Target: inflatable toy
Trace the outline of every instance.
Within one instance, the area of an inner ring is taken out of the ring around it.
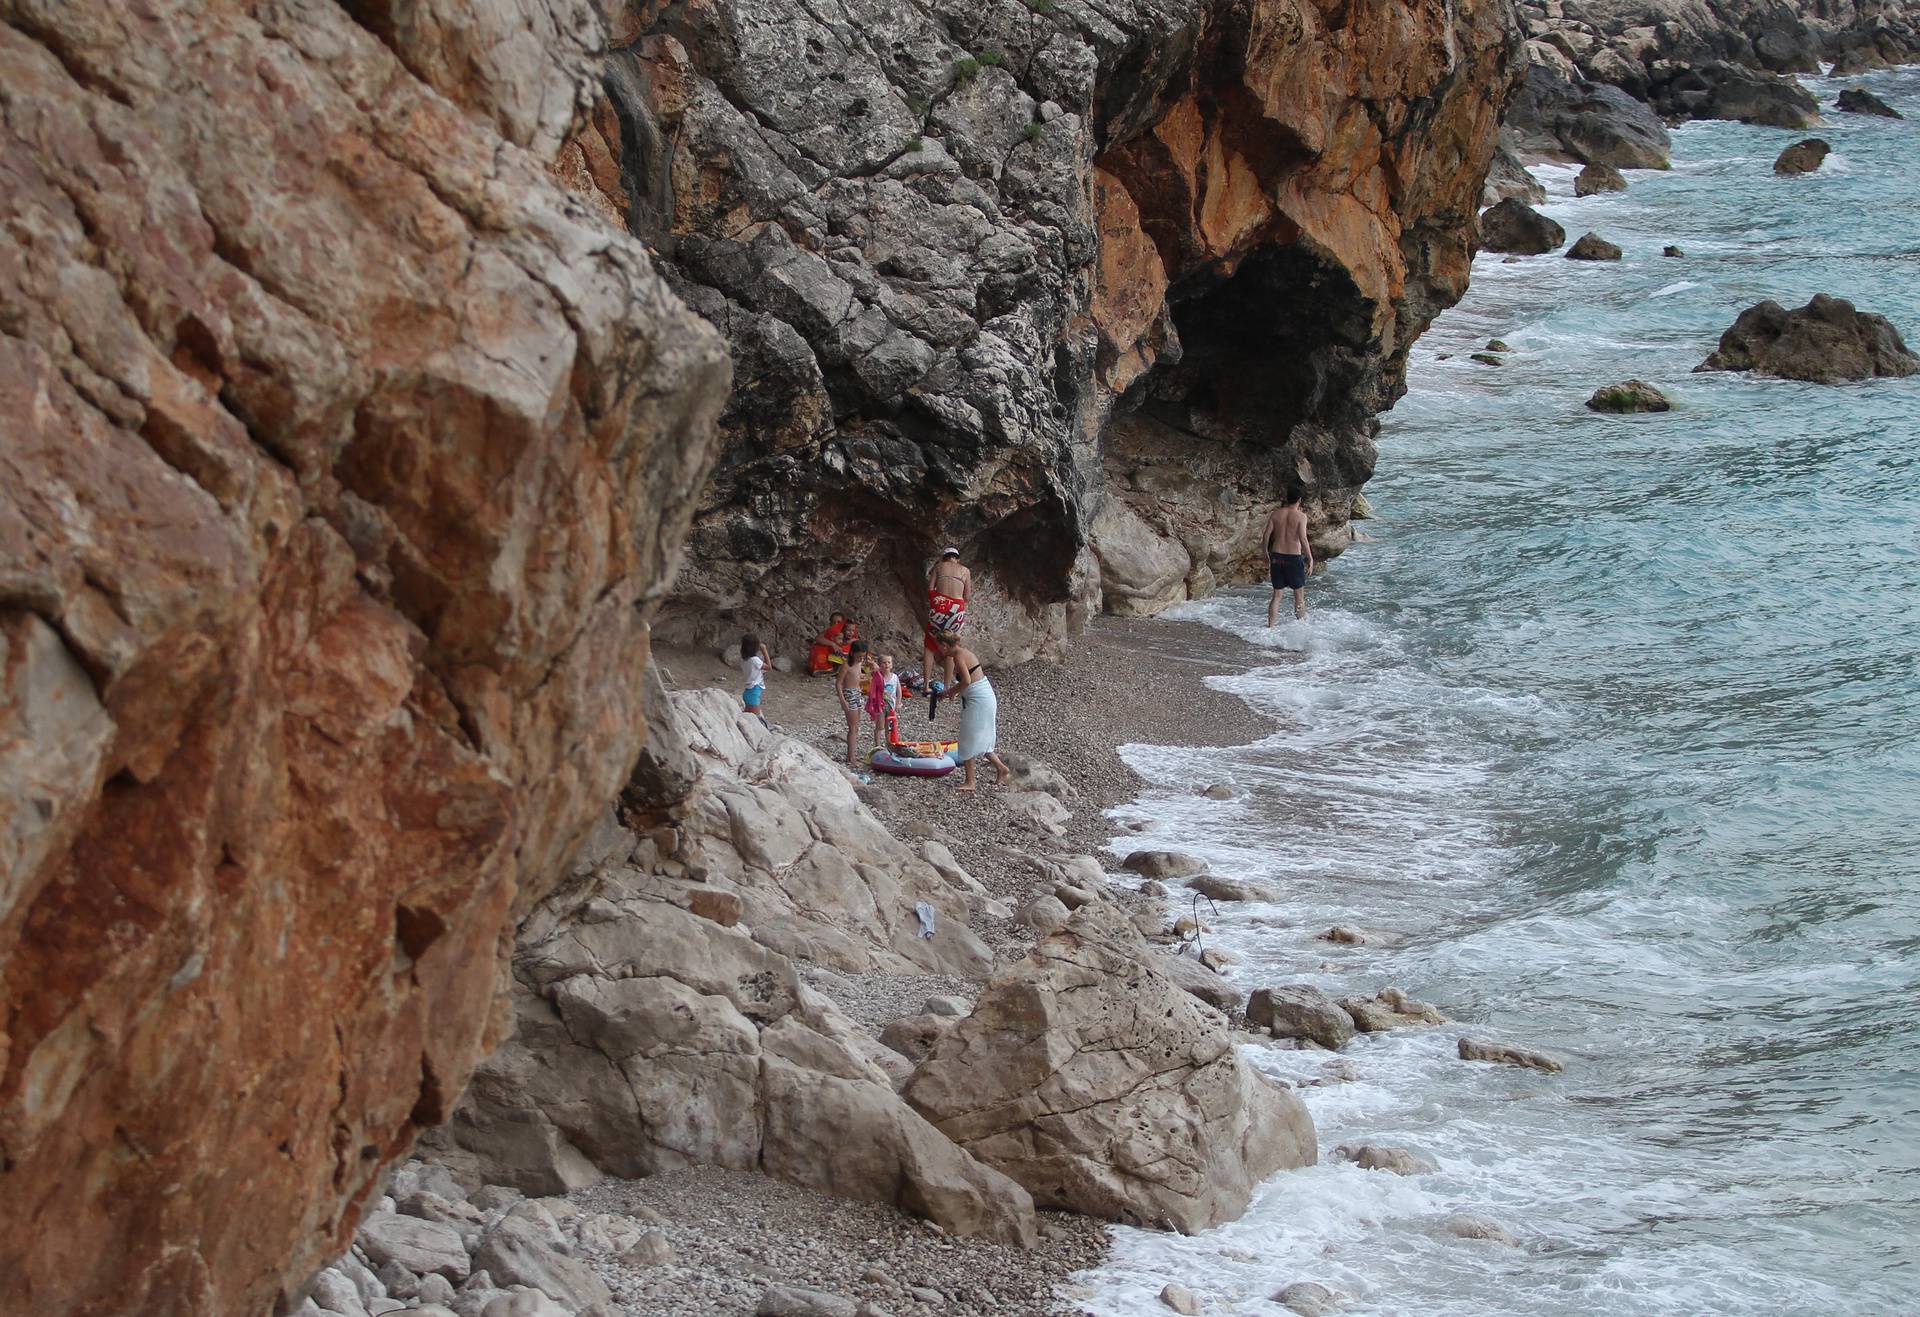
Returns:
[[[876,748],[870,755],[870,765],[875,771],[904,776],[936,777],[948,774],[958,766],[955,756],[958,746],[957,740],[937,742],[896,743],[884,748]]]

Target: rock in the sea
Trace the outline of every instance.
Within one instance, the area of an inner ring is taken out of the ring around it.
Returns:
[[[1469,360],[1479,364],[1496,367],[1502,367],[1506,364],[1500,355],[1482,352],[1470,354]]]
[[[548,171],[592,87],[601,20],[589,2],[273,6],[64,0],[0,20],[0,325],[0,955],[7,1006],[0,1044],[0,1309],[41,1312],[271,1313],[331,1257],[420,1129],[441,1121],[499,1035],[510,929],[556,882],[641,749],[648,628],[712,465],[729,372],[723,340],[669,291],[642,242],[593,214]]]
[[[1580,171],[1575,181],[1575,195],[1580,197],[1626,190],[1628,185],[1623,175],[1613,166],[1601,163],[1589,163]]]
[[[1621,247],[1590,231],[1573,243],[1565,255],[1565,259],[1581,261],[1619,261],[1623,254]]]
[[[1196,857],[1180,852],[1159,850],[1142,850],[1129,853],[1121,863],[1121,868],[1140,874],[1145,878],[1163,880],[1186,878],[1203,873],[1207,870],[1206,862]]]
[[[1663,247],[1662,256],[1670,258],[1682,258],[1686,255],[1684,251],[1680,246],[1670,244]]]
[[[1183,991],[1212,1007],[1225,1013],[1232,1014],[1240,1009],[1245,995],[1214,968],[1179,954],[1164,956],[1154,964]]]
[[[1563,1072],[1564,1066],[1560,1061],[1543,1053],[1510,1045],[1463,1037],[1458,1040],[1457,1048],[1459,1057],[1464,1060],[1502,1064],[1554,1073]]]
[[[1850,88],[1840,91],[1837,100],[1837,108],[1844,112],[1864,114],[1898,119],[1904,116],[1866,88]]]
[[[1512,351],[1509,345],[1500,339],[1491,339],[1484,346],[1484,351],[1492,353],[1507,353]]]
[[[1770,72],[1747,68],[1719,59],[1686,68],[1667,85],[1665,97],[1677,112],[1690,117],[1735,120],[1746,123],[1793,129],[1811,128],[1821,123],[1815,98],[1792,79]]]
[[[1189,889],[1216,901],[1242,902],[1247,901],[1273,901],[1279,899],[1278,891],[1265,884],[1246,880],[1232,879],[1210,873],[1190,878],[1187,883]]]
[[[1597,412],[1621,414],[1668,412],[1672,407],[1671,400],[1656,387],[1641,380],[1632,379],[1597,390],[1586,402],[1586,407]]]
[[[1256,989],[1248,1000],[1246,1013],[1249,1024],[1267,1028],[1275,1038],[1306,1038],[1330,1049],[1339,1049],[1355,1035],[1355,1024],[1349,1013],[1322,991],[1309,985],[1295,985]]]
[[[1659,117],[1643,102],[1617,88],[1535,63],[1529,63],[1525,81],[1509,105],[1501,137],[1522,150],[1617,168],[1669,168],[1670,137]]]
[[[1561,226],[1518,199],[1510,198],[1481,213],[1480,220],[1481,247],[1487,251],[1525,255],[1535,255],[1550,252],[1565,240],[1565,231]]]
[[[1239,962],[1242,957],[1218,947],[1203,948],[1198,957],[1199,963],[1204,967],[1217,973],[1223,972],[1226,968]]]
[[[1230,784],[1217,782],[1207,786],[1201,793],[1207,798],[1218,801],[1232,800],[1235,794]]]
[[[1447,1232],[1462,1239],[1484,1240],[1515,1248],[1520,1247],[1520,1241],[1508,1230],[1488,1218],[1476,1214],[1460,1212],[1452,1214],[1446,1219],[1445,1226]]]
[[[1403,1176],[1409,1176],[1430,1173],[1438,1169],[1437,1163],[1401,1147],[1363,1142],[1340,1145],[1336,1150],[1336,1156],[1345,1161],[1353,1163],[1365,1170],[1380,1170]]]
[[[1831,145],[1823,139],[1809,137],[1784,149],[1773,164],[1773,172],[1779,176],[1795,176],[1817,171],[1831,151]]]
[[[1381,1032],[1400,1028],[1442,1024],[1447,1019],[1431,1005],[1412,998],[1397,988],[1386,988],[1372,999],[1353,997],[1341,998],[1339,1004],[1349,1015],[1360,1032]]]
[[[1193,1232],[1238,1216],[1258,1182],[1281,1168],[1313,1164],[1316,1154],[1311,1120],[1296,1097],[1248,1069],[1220,1022],[1165,977],[1160,962],[1123,916],[1104,903],[1076,911],[1066,926],[985,987],[973,1013],[942,1039],[904,1091],[911,1104],[970,1153],[1028,1187],[1038,1204],[1128,1223]]]
[[[1328,1287],[1315,1282],[1294,1282],[1270,1296],[1271,1301],[1289,1309],[1299,1317],[1330,1317],[1338,1311],[1340,1302],[1338,1295]]]
[[[1804,307],[1789,310],[1770,300],[1746,309],[1722,336],[1717,348],[1695,371],[1745,371],[1787,379],[1826,383],[1882,377],[1905,377],[1920,372],[1920,358],[1908,350],[1899,332],[1884,316],[1858,311],[1850,301],[1818,293]]]
[[[1543,203],[1547,198],[1546,189],[1528,170],[1517,154],[1506,142],[1504,137],[1496,151],[1484,185],[1480,204],[1482,209],[1489,208],[1508,198],[1515,198],[1532,205]]]
[[[1161,1290],[1158,1297],[1163,1306],[1185,1317],[1198,1317],[1202,1311],[1199,1299],[1190,1289],[1176,1282],[1168,1282]]]

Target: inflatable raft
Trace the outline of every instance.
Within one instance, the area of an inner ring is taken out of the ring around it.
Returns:
[[[945,776],[956,768],[957,741],[898,743],[873,750],[870,756],[870,765],[875,771],[898,775],[929,777]]]

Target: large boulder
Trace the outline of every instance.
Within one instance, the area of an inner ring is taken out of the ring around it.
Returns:
[[[1689,68],[1673,80],[1666,90],[1667,100],[1687,117],[1734,120],[1746,123],[1794,129],[1812,128],[1821,122],[1816,99],[1791,78],[1722,61],[1713,61]]]
[[[1529,171],[1525,164],[1503,134],[1484,182],[1480,204],[1482,209],[1489,208],[1508,198],[1515,198],[1531,205],[1543,204],[1547,197],[1546,189]]]
[[[1324,992],[1308,984],[1256,989],[1247,1003],[1246,1017],[1250,1025],[1267,1028],[1275,1038],[1304,1038],[1330,1049],[1337,1049],[1352,1039],[1356,1031],[1352,1016]]]
[[[1670,137],[1662,121],[1643,103],[1617,87],[1590,81],[1566,70],[1535,62],[1529,65],[1524,83],[1509,106],[1503,133],[1522,150],[1617,168],[1666,169],[1670,162]]]
[[[1882,377],[1906,377],[1920,372],[1920,358],[1908,350],[1898,330],[1883,316],[1857,311],[1851,302],[1819,293],[1804,306],[1789,311],[1770,299],[1745,310],[1721,337],[1718,347],[1695,371],[1745,371],[1788,379],[1826,383]]]
[[[1863,114],[1898,119],[1904,116],[1866,88],[1848,88],[1841,91],[1837,98],[1837,108],[1843,112]]]
[[[1560,225],[1516,198],[1509,198],[1488,209],[1480,218],[1480,238],[1483,249],[1492,252],[1525,255],[1543,254],[1551,251],[1565,241],[1565,231]]]
[[[1623,252],[1619,246],[1590,231],[1574,242],[1565,254],[1565,259],[1590,262],[1617,261],[1622,260]]]
[[[1782,151],[1774,163],[1773,172],[1779,176],[1795,176],[1817,171],[1831,152],[1831,145],[1823,139],[1809,138],[1793,144]]]
[[[1583,167],[1575,181],[1575,194],[1580,197],[1627,190],[1627,182],[1619,170],[1610,165],[1599,163],[1590,163]]]
[[[649,617],[678,568],[685,530],[712,465],[729,370],[723,341],[668,290],[641,243],[593,213],[549,172],[588,88],[602,24],[590,0],[474,4],[285,5],[68,1],[6,7],[0,26],[0,430],[0,1075],[0,1307],[12,1312],[273,1312],[340,1248],[390,1164],[447,1111],[500,1033],[509,929],[554,884],[642,746]]]
[[[1246,1067],[1220,1021],[1175,986],[1159,968],[1159,960],[1122,916],[1103,903],[1083,908],[1060,930],[985,988],[972,1015],[940,1040],[904,1090],[909,1102],[963,1148],[1026,1186],[1039,1206],[1069,1209],[1109,1220],[1193,1232],[1238,1216],[1258,1182],[1279,1169],[1312,1164],[1316,1154],[1311,1120],[1297,1098]]]
[[[1637,379],[1631,379],[1626,381],[1599,389],[1586,401],[1586,407],[1597,412],[1616,414],[1658,413],[1672,410],[1671,400],[1657,387]]]

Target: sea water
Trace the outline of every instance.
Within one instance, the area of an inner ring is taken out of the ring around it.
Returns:
[[[1415,347],[1408,396],[1384,422],[1367,542],[1313,580],[1310,620],[1264,629],[1265,591],[1233,591],[1177,610],[1220,629],[1247,667],[1214,683],[1277,717],[1277,732],[1242,749],[1126,748],[1151,790],[1116,813],[1115,853],[1160,843],[1203,855],[1218,872],[1274,884],[1278,902],[1201,909],[1242,988],[1298,981],[1349,994],[1397,984],[1440,1006],[1455,1024],[1359,1037],[1339,1055],[1251,1046],[1248,1062],[1296,1085],[1318,1125],[1321,1164],[1272,1178],[1240,1220],[1192,1238],[1120,1229],[1111,1261],[1077,1288],[1097,1314],[1165,1314],[1156,1294],[1177,1279],[1220,1313],[1274,1313],[1267,1296],[1295,1280],[1325,1283],[1353,1314],[1920,1313],[1920,560],[1920,379],[1827,387],[1692,371],[1744,306],[1838,294],[1920,336],[1920,71],[1810,84],[1828,107],[1839,87],[1863,82],[1912,117],[1905,122],[1827,112],[1834,153],[1815,176],[1774,178],[1773,157],[1802,134],[1722,122],[1679,127],[1671,172],[1632,172],[1626,194],[1574,200],[1571,169],[1539,169],[1569,239],[1593,228],[1626,249],[1621,264],[1480,256],[1469,295]],[[1635,376],[1674,396],[1670,415],[1607,418],[1582,407],[1593,389]],[[1434,1173],[1405,1178],[1337,1161],[1336,1145],[1359,1138],[1407,1147],[1439,1163]],[[1561,1076],[1456,1059],[1462,1033],[1545,1050],[1566,1062]],[[1459,1211],[1498,1221],[1521,1247],[1455,1238],[1444,1223]],[[1394,935],[1363,947],[1315,940],[1335,923]],[[1498,369],[1467,358],[1496,336],[1514,349]],[[1217,780],[1235,788],[1225,802],[1195,792]]]

